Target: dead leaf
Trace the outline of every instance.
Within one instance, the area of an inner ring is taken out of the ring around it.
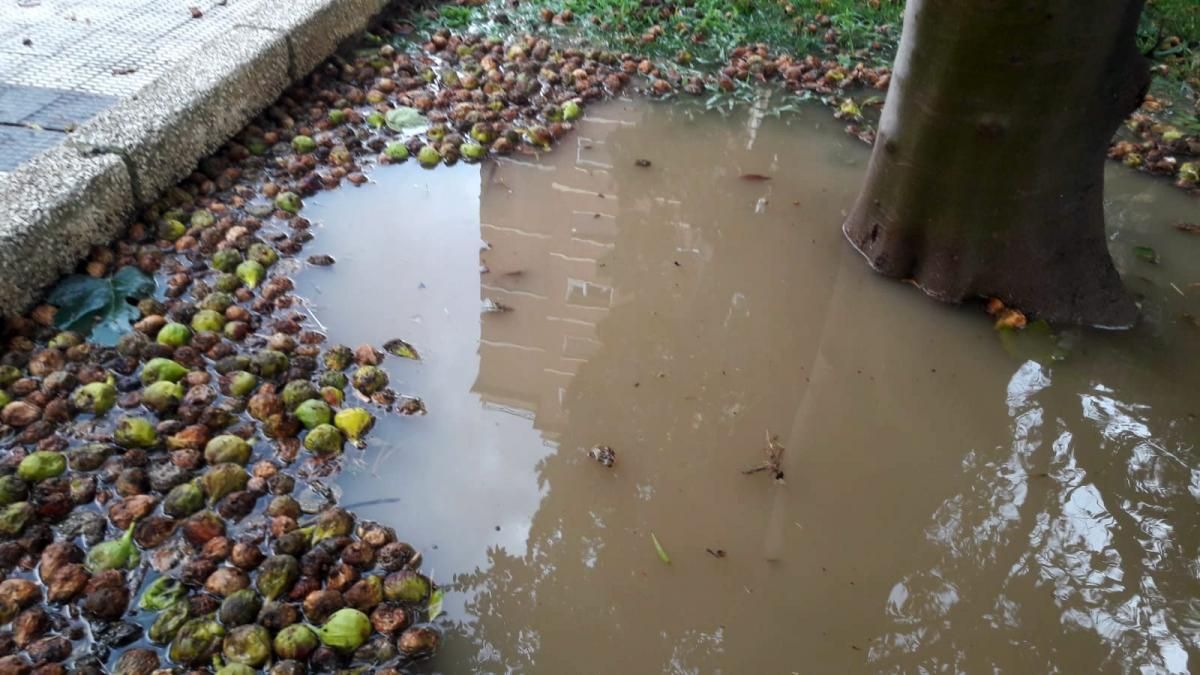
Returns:
[[[194,6],[190,6],[188,9],[192,18],[202,18],[203,14],[202,10],[198,7]]]
[[[1010,308],[1005,308],[999,312],[994,327],[997,329],[1023,329],[1027,324],[1027,320],[1024,314],[1018,310]]]
[[[1175,228],[1181,231],[1192,234],[1200,234],[1200,223],[1187,223],[1181,222],[1175,224]]]
[[[771,180],[771,177],[759,174],[742,174],[740,177],[741,179],[749,181],[767,181]]]
[[[716,558],[726,558],[726,552],[722,549],[718,549],[706,548],[706,551],[711,555]]]
[[[646,159],[637,159],[634,164],[639,167],[646,168],[651,166],[651,162]]]
[[[136,67],[122,67],[112,69],[111,74],[115,76],[126,75],[134,73],[138,70]]]
[[[781,466],[782,455],[785,450],[784,447],[778,444],[778,437],[770,434],[769,429],[766,432],[766,459],[762,464],[742,471],[743,474],[748,475],[765,471],[770,472],[774,479],[782,484],[784,476]]]

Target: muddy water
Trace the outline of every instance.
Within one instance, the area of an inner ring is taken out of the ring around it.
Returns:
[[[346,457],[342,502],[391,525],[427,554],[425,569],[447,588],[447,647],[427,669],[445,672],[599,673],[1030,672],[1186,672],[1200,667],[1200,358],[1200,330],[1184,314],[1200,317],[1200,240],[1169,229],[1173,221],[1196,217],[1197,202],[1117,167],[1110,177],[1112,248],[1131,287],[1145,299],[1147,322],[1127,335],[1074,331],[1001,340],[979,311],[949,308],[869,273],[837,229],[861,178],[868,152],[815,109],[785,119],[694,115],[665,105],[622,102],[591,110],[573,139],[542,158],[424,171],[411,165],[376,169],[372,184],[323,195],[305,211],[321,226],[313,250],[334,255],[337,266],[301,273],[298,286],[334,340],[352,345],[401,337],[418,347],[422,361],[387,361],[395,389],[424,397],[429,415],[382,420],[366,452]],[[767,434],[778,435],[785,483],[741,472],[764,461]],[[611,470],[587,457],[597,444],[617,452]],[[1153,246],[1159,266],[1136,258],[1134,246]],[[652,532],[671,562],[658,558]]]

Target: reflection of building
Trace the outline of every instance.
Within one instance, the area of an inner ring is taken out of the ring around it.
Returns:
[[[555,441],[565,419],[564,397],[571,378],[599,345],[594,329],[617,299],[604,269],[606,257],[615,246],[618,199],[605,139],[622,126],[635,123],[633,110],[611,105],[602,119],[588,117],[555,153],[539,163],[507,159],[484,167],[480,201],[481,238],[491,246],[481,257],[488,271],[481,275],[481,298],[513,309],[509,312],[485,314],[481,319],[480,369],[473,389],[486,403],[531,411],[536,426],[548,440]]]

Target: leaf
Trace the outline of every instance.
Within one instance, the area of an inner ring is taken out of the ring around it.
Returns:
[[[1200,223],[1191,223],[1181,222],[1174,225],[1174,227],[1180,231],[1192,234],[1200,234]]]
[[[669,556],[653,532],[651,532],[650,535],[658,556],[665,564],[672,564]]]
[[[398,338],[390,340],[383,345],[383,349],[394,356],[415,360],[420,360],[418,353],[412,345]]]
[[[112,297],[111,284],[105,280],[83,275],[72,275],[62,280],[49,294],[47,301],[58,308],[55,317],[56,325],[61,329],[73,330],[76,324],[103,310],[110,305]]]
[[[771,180],[771,177],[759,174],[742,174],[740,177],[741,179],[749,181],[767,181]]]
[[[391,129],[398,132],[422,127],[427,125],[428,121],[419,111],[414,108],[402,106],[389,111],[385,115],[385,123]]]
[[[443,613],[443,606],[444,592],[442,588],[437,588],[431,595],[427,609],[429,616],[429,622],[435,620],[439,615]]]
[[[131,329],[131,323],[139,318],[138,310],[129,303],[129,299],[139,299],[150,296],[156,288],[154,279],[133,266],[124,266],[111,277],[97,278],[84,275],[72,275],[62,280],[50,293],[47,301],[58,308],[55,318],[56,326],[61,329],[90,334],[95,342],[108,346],[115,345],[118,338]]]
[[[1153,264],[1159,264],[1159,259],[1157,253],[1153,248],[1145,246],[1138,246],[1133,249],[1138,259]]]

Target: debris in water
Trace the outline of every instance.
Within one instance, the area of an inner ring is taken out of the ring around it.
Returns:
[[[507,312],[512,310],[511,307],[495,301],[490,298],[485,298],[482,303],[482,313],[494,313]]]
[[[740,177],[741,179],[749,181],[767,181],[771,180],[771,177],[764,175],[750,173],[752,174],[742,174]]]
[[[591,458],[606,467],[610,468],[614,465],[616,457],[615,452],[609,446],[594,446],[588,453]]]
[[[644,159],[637,159],[634,164],[639,167],[646,168],[651,166],[650,160]]]
[[[1154,248],[1143,246],[1138,246],[1133,249],[1138,259],[1155,265],[1159,264],[1159,258]]]
[[[706,552],[716,558],[725,558],[726,554],[725,550],[719,549],[706,548]]]
[[[202,10],[198,7],[194,6],[190,6],[188,9],[192,18],[195,19],[202,18],[203,14]]]
[[[781,459],[785,448],[777,443],[778,437],[770,434],[769,429],[766,432],[766,460],[758,466],[743,470],[743,474],[748,475],[764,471],[768,471],[775,480],[782,483],[784,478],[784,474],[781,467]]]
[[[418,414],[423,415],[427,414],[427,409],[422,399],[408,396],[403,396],[401,402],[397,408],[398,412],[405,415],[414,415]]]
[[[1008,307],[998,298],[993,297],[988,300],[985,308],[988,314],[996,318],[994,326],[996,330],[1005,329],[1012,329],[1017,330],[1025,328],[1027,324],[1027,320],[1024,314],[1018,310]]]
[[[330,266],[335,263],[335,259],[331,256],[324,254],[308,256],[307,262],[312,265],[317,266]]]
[[[122,67],[112,69],[111,74],[117,76],[132,74],[137,72],[138,68],[134,67]]]
[[[1193,223],[1179,222],[1181,223],[1176,223],[1174,227],[1179,230],[1187,233],[1196,234],[1200,234],[1200,223]]]
[[[418,353],[412,345],[398,338],[384,342],[383,349],[394,356],[415,360],[420,360]]]
[[[653,532],[651,532],[650,535],[659,558],[666,564],[672,564],[669,556]]]

